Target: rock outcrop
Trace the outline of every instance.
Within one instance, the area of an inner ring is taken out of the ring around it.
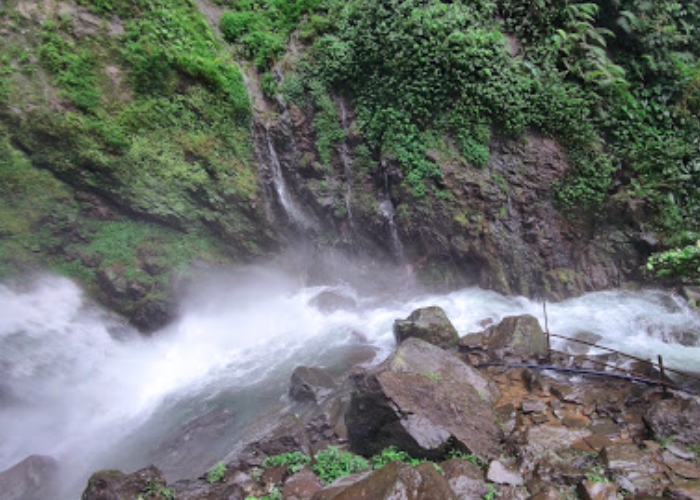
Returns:
[[[400,462],[392,462],[384,467],[369,474],[350,476],[337,482],[314,495],[313,500],[433,500],[437,499],[446,500],[457,500],[457,497],[446,479],[431,464],[423,464],[417,467],[411,467]]]
[[[505,317],[498,325],[492,326],[482,332],[465,336],[460,341],[460,348],[465,352],[477,351],[487,353],[490,359],[502,361],[506,359],[525,360],[533,361],[548,354],[548,347],[547,338],[536,318],[530,315]]]
[[[373,370],[357,372],[352,376],[355,387],[346,418],[351,448],[359,454],[369,456],[393,445],[417,457],[440,458],[451,449],[460,449],[485,458],[491,458],[499,454],[500,430],[494,422],[493,403],[499,395],[495,387],[477,371],[446,351],[418,339],[408,339],[399,346],[395,354]]]
[[[450,348],[456,346],[459,340],[459,335],[445,313],[440,307],[434,306],[415,310],[404,320],[395,320],[393,328],[394,336],[398,344],[409,338],[417,338],[442,348]]]
[[[51,497],[57,486],[56,482],[59,466],[58,462],[50,457],[33,455],[23,460],[12,467],[0,473],[0,499],[5,500],[44,500]]]

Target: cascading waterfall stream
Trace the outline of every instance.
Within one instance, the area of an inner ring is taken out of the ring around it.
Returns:
[[[354,222],[352,212],[352,187],[354,180],[352,165],[352,160],[350,156],[348,142],[349,130],[348,115],[346,105],[344,100],[341,97],[338,101],[340,112],[341,125],[345,136],[339,147],[340,158],[343,166],[346,185],[345,200],[345,205],[349,224],[351,231],[354,235]]]
[[[267,150],[263,164],[269,172],[279,202],[282,208],[292,223],[302,230],[308,230],[314,227],[310,219],[298,205],[294,201],[287,186],[282,170],[281,164],[269,130],[269,124],[265,125],[265,145]]]
[[[65,488],[54,500],[77,500],[90,473],[101,468],[118,468],[129,471],[153,463],[164,469],[171,480],[184,476],[183,469],[195,477],[226,454],[240,438],[247,424],[286,405],[287,382],[295,366],[302,364],[346,369],[357,348],[377,351],[376,363],[393,350],[392,323],[420,306],[442,306],[461,334],[480,331],[484,319],[497,322],[505,316],[528,313],[542,319],[542,304],[520,297],[507,297],[475,287],[441,295],[417,295],[398,300],[391,290],[368,294],[347,283],[312,287],[301,285],[299,280],[270,271],[252,270],[248,274],[226,277],[194,287],[184,300],[178,322],[146,339],[117,319],[88,302],[75,284],[64,278],[44,277],[20,289],[0,285],[0,471],[33,454],[51,455],[61,463]],[[688,333],[700,332],[699,316],[678,297],[659,291],[628,292],[614,291],[591,294],[548,306],[549,329],[567,337],[585,331],[599,336],[602,345],[652,359],[661,353],[669,366],[697,371],[700,343]],[[221,448],[189,443],[175,460],[167,451],[169,442],[183,443],[175,438],[184,424],[205,414],[230,415],[233,423],[216,438]],[[324,294],[335,295],[357,305],[329,311],[317,305]],[[554,348],[567,348],[555,341]]]

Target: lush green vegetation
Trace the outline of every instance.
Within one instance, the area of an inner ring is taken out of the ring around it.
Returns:
[[[326,0],[317,2],[295,2],[295,15],[283,16],[275,2],[236,2],[222,26],[230,41],[244,46],[261,69],[280,59],[294,25],[298,39],[307,46],[304,57],[285,74],[282,89],[288,100],[302,107],[311,106],[317,114],[314,124],[320,161],[328,163],[343,134],[330,95],[341,93],[353,99],[361,131],[376,166],[380,157],[394,156],[404,168],[404,180],[416,197],[439,194],[441,170],[425,151],[454,146],[466,164],[482,169],[489,160],[489,143],[493,134],[517,137],[531,129],[554,137],[564,146],[573,169],[557,188],[557,197],[564,211],[585,216],[603,215],[614,193],[618,202],[641,200],[645,207],[644,226],[661,233],[667,245],[683,245],[689,230],[695,242],[700,214],[700,58],[700,7],[692,2],[633,0],[597,0],[589,2],[566,0],[447,2],[425,0],[351,1]],[[256,31],[264,19],[279,43],[263,58],[242,38]]]
[[[231,256],[259,254],[259,244],[266,239],[263,219],[253,206],[258,202],[257,172],[253,163],[250,135],[251,111],[243,78],[233,57],[220,43],[195,6],[186,0],[162,1],[80,0],[81,4],[102,18],[100,27],[82,25],[73,11],[47,8],[29,17],[3,10],[0,19],[9,31],[0,50],[0,174],[0,231],[3,237],[0,243],[0,276],[38,264],[53,267],[94,287],[97,269],[109,270],[118,278],[138,282],[152,299],[162,300],[171,275],[196,258],[221,260],[224,240]],[[109,216],[99,215],[83,193],[95,193],[109,208]]]
[[[179,264],[194,256],[211,254],[212,244],[194,242],[221,238],[234,253],[257,254],[268,237],[260,229],[259,196],[250,135],[251,108],[236,58],[250,60],[260,73],[263,94],[272,99],[279,92],[311,117],[319,168],[330,165],[347,133],[340,118],[339,99],[352,104],[355,113],[353,154],[356,167],[367,175],[377,175],[381,158],[395,158],[403,169],[403,186],[417,206],[434,197],[449,203],[434,150],[460,160],[464,169],[487,168],[493,136],[521,137],[531,132],[552,136],[564,147],[573,169],[555,188],[560,207],[572,216],[603,217],[611,204],[641,206],[634,215],[641,230],[657,232],[668,251],[652,257],[648,270],[659,275],[699,279],[696,247],[700,216],[700,5],[669,0],[510,0],[496,1],[381,0],[215,0],[224,10],[217,34],[189,0],[77,0],[102,21],[100,26],[82,27],[72,11],[48,8],[32,17],[5,8],[0,14],[8,33],[0,50],[1,186],[0,227],[5,270],[39,253],[69,274],[91,279],[79,257],[56,262],[67,246],[83,257],[100,256],[106,266],[124,266],[125,275],[149,282],[130,248],[143,248],[147,233],[187,234],[182,245],[163,235],[158,259]],[[112,220],[102,229],[90,223],[82,204],[74,200],[75,190],[99,195],[132,221]],[[76,224],[88,235],[81,244],[60,229]]]

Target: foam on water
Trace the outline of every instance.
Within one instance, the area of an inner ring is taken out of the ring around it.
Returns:
[[[133,469],[137,461],[128,449],[117,455],[106,452],[137,434],[139,448],[155,447],[163,432],[182,424],[183,416],[169,414],[185,407],[191,412],[226,401],[238,414],[235,391],[247,390],[262,399],[282,402],[291,371],[299,364],[327,366],[341,362],[349,346],[364,343],[374,347],[383,359],[394,347],[392,323],[420,306],[441,305],[461,334],[480,331],[485,320],[496,323],[508,315],[531,313],[543,322],[542,305],[520,297],[505,297],[495,293],[473,288],[442,295],[422,295],[400,300],[360,294],[347,284],[309,287],[267,271],[242,280],[223,280],[214,286],[197,287],[184,299],[180,317],[174,324],[149,338],[143,338],[120,321],[88,302],[75,284],[64,278],[44,277],[21,290],[0,285],[0,471],[36,452],[56,457],[65,466],[75,487],[65,498],[77,498],[88,474],[98,468],[109,467]],[[583,330],[602,336],[602,344],[651,359],[662,353],[668,365],[698,370],[700,347],[673,343],[686,331],[700,332],[700,319],[680,298],[657,291],[596,293],[548,306],[549,331],[570,337]],[[329,292],[356,302],[357,306],[328,311],[319,309],[316,299]],[[246,396],[247,412],[256,412],[265,402],[250,406],[251,395]],[[159,428],[160,436],[149,436],[150,428]]]

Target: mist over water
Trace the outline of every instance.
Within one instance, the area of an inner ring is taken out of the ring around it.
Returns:
[[[508,315],[531,313],[544,324],[541,303],[473,288],[433,296],[411,286],[402,269],[387,277],[368,272],[369,282],[334,279],[323,285],[307,286],[308,278],[255,267],[207,277],[191,285],[184,295],[178,321],[147,339],[128,327],[124,321],[90,303],[76,285],[67,279],[45,275],[20,288],[0,284],[0,472],[31,454],[51,455],[59,460],[65,477],[65,489],[55,500],[77,500],[91,472],[103,468],[118,468],[128,471],[153,463],[164,469],[170,480],[202,473],[239,443],[245,428],[262,414],[282,410],[288,403],[285,394],[293,367],[301,364],[323,366],[338,372],[373,350],[376,363],[393,350],[392,323],[420,306],[441,305],[461,334],[480,331],[485,319],[496,323]],[[658,291],[629,292],[615,291],[592,294],[548,306],[549,331],[570,337],[584,330],[601,336],[600,344],[651,359],[662,353],[668,365],[699,371],[700,345],[690,333],[700,332],[700,319],[680,298]],[[204,415],[224,422],[215,447],[189,448],[178,440],[178,429]],[[348,276],[361,276],[363,272],[346,269]]]

